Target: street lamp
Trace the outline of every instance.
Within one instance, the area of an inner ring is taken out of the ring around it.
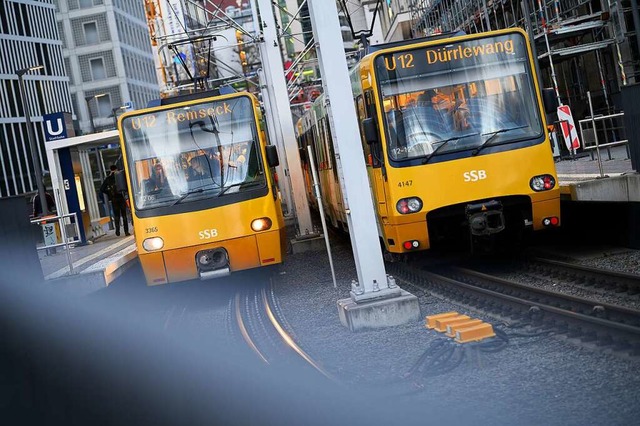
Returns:
[[[16,72],[19,82],[20,93],[24,111],[27,128],[28,141],[31,152],[31,157],[35,174],[36,183],[38,191],[38,195],[41,206],[43,217],[49,213],[42,177],[42,171],[40,167],[40,163],[33,129],[31,124],[28,100],[26,98],[23,77],[26,73],[44,68],[43,64],[42,65],[22,69]]]
[[[126,110],[127,108],[125,105],[118,107],[112,109],[112,115],[114,119],[114,124],[116,131],[117,129],[117,117],[118,119],[117,112],[120,110]]]
[[[85,97],[85,102],[86,100],[90,120],[91,132],[91,133],[95,133],[95,128],[93,116],[91,110],[90,101],[95,98],[96,99],[100,97],[106,96],[106,93],[101,93],[101,94],[90,96]]]

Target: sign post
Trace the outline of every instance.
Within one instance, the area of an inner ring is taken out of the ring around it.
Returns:
[[[566,146],[571,153],[575,155],[576,150],[580,147],[580,143],[570,108],[568,105],[560,105],[557,109],[558,119],[560,123],[565,141]]]
[[[590,91],[587,91],[587,94],[590,111],[594,135],[594,139],[596,148],[597,158],[600,174],[600,179],[605,177],[604,173],[600,154],[599,143],[594,116],[593,108]]]

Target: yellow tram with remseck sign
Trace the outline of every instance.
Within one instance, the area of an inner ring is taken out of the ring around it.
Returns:
[[[267,145],[263,120],[257,99],[249,93],[236,93],[231,95],[217,96],[198,94],[180,98],[163,99],[161,106],[125,113],[119,119],[119,128],[136,240],[139,257],[148,285],[154,285],[200,278],[206,279],[224,276],[236,271],[281,263],[286,246],[284,221],[273,169],[279,164],[276,146]]]
[[[352,91],[360,128],[361,142],[377,219],[378,234],[386,251],[392,255],[428,249],[440,242],[471,241],[471,246],[503,240],[502,236],[521,236],[526,233],[560,226],[560,192],[544,112],[555,112],[556,104],[552,93],[540,90],[526,33],[517,28],[472,35],[450,34],[371,47],[371,51],[358,62],[351,72]],[[315,199],[311,184],[307,147],[311,145],[318,170],[325,211],[334,226],[346,228],[347,223],[338,170],[340,162],[332,140],[330,103],[322,94],[298,122],[297,129],[309,199]]]

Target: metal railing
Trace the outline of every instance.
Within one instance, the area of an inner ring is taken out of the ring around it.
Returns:
[[[608,115],[598,115],[593,117],[589,117],[579,121],[580,132],[584,150],[592,149],[596,147],[596,135],[600,147],[605,147],[610,146],[627,144],[628,140],[626,136],[626,131],[624,123],[624,112]]]
[[[49,216],[41,218],[32,219],[31,223],[43,226],[54,222],[58,222],[62,243],[55,242],[48,244],[48,242],[57,241],[55,229],[48,228],[43,228],[44,246],[35,248],[38,250],[48,250],[60,247],[65,247],[66,255],[69,268],[69,273],[73,274],[73,263],[71,258],[70,249],[76,244],[81,242],[80,237],[80,231],[77,218],[77,212],[58,216]],[[72,230],[74,235],[70,236],[68,230]]]

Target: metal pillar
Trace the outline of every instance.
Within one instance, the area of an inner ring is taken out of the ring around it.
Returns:
[[[352,286],[351,297],[355,302],[400,294],[399,288],[389,285],[383,261],[376,224],[376,218],[364,160],[361,148],[357,117],[352,97],[352,92],[344,50],[336,5],[334,1],[318,0],[309,0],[308,4],[319,63],[323,78],[324,91],[330,102],[330,114],[334,118],[332,127],[336,154],[336,164],[344,191],[344,202],[359,281]]]
[[[489,16],[487,8],[486,0],[482,0],[483,6],[483,10],[486,26],[487,24],[487,31],[491,31],[491,26],[489,18]]]
[[[272,104],[270,94],[270,90],[263,67],[257,70],[259,86],[262,97],[262,104],[266,111],[265,118],[267,122],[266,128],[266,132],[269,137],[269,140],[276,144],[281,152],[285,152],[282,135],[278,132],[279,127],[275,121],[275,114],[270,113],[276,109]],[[279,181],[279,187],[286,209],[284,212],[285,216],[293,214],[290,182],[285,173],[287,166],[286,155],[276,168],[278,175],[283,178]],[[256,4],[251,4],[251,9],[253,28],[253,36],[255,40],[260,40],[262,32]],[[267,66],[268,59],[262,49],[258,48],[261,58],[262,67]]]
[[[58,152],[56,148],[55,151],[52,147],[46,146],[47,161],[49,168],[52,188],[58,216],[63,216],[68,214],[68,208],[66,200],[64,180],[63,182]]]
[[[634,24],[636,42],[637,44],[637,49],[640,53],[640,14],[638,6],[637,0],[631,0],[632,12],[632,16]],[[637,84],[637,79],[636,82]]]
[[[620,76],[623,86],[627,86],[627,80],[622,59],[620,48],[620,44],[615,23],[615,22],[610,23],[610,28],[613,34],[615,40],[617,59],[617,64],[619,68]],[[607,5],[608,3],[608,10],[611,11],[612,7],[611,0],[608,0]],[[640,49],[640,43],[639,46]]]
[[[112,217],[110,202],[106,194],[101,194],[103,200],[104,210],[107,217],[109,217],[109,230],[115,230],[113,215]],[[99,148],[96,148],[98,156],[98,166],[100,173],[101,184],[107,176],[107,173],[102,152]]]
[[[538,4],[539,10],[541,17],[542,29],[544,34],[544,38],[548,54],[550,65],[551,75],[553,83],[554,89],[559,105],[563,105],[560,95],[554,66],[553,62],[552,53],[549,42],[548,37],[547,23],[546,8],[546,3],[543,8],[541,0],[538,0]]]
[[[38,148],[30,118],[29,102],[24,85],[23,75],[29,72],[44,68],[45,67],[42,65],[28,68],[17,71],[19,83],[19,88],[24,110],[27,132],[29,146],[31,153],[32,167],[33,165],[39,200],[41,205],[42,216],[46,216],[49,212],[47,204],[44,186],[42,176],[41,164],[38,155]]]
[[[601,178],[605,177],[602,164],[600,152],[598,135],[594,116],[592,103],[590,91],[587,91],[587,95],[590,112],[593,132],[594,134],[594,139],[596,148],[598,167],[599,167],[600,177]]]
[[[265,75],[264,69],[260,68],[257,72],[259,79],[263,105],[268,113],[266,113],[267,127],[267,132],[270,140],[275,142],[280,152],[285,154],[286,152],[280,127],[275,120],[277,114],[273,113],[276,109],[272,101],[272,97],[270,93],[270,86]],[[286,155],[280,162],[276,169],[280,177],[279,182],[280,192],[283,198],[284,203],[286,206],[286,215],[291,215],[295,214],[292,198],[291,184],[286,173],[287,167]]]
[[[98,197],[96,193],[93,178],[93,174],[89,157],[90,153],[88,149],[84,148],[79,148],[79,157],[82,169],[82,176],[84,187],[85,200],[87,205],[87,209],[89,213],[92,237],[96,238],[105,234],[99,224],[99,222],[101,217],[97,201]]]
[[[101,93],[101,94],[90,96],[85,97],[85,101],[87,106],[90,123],[91,133],[95,133],[96,131],[94,122],[94,118],[91,110],[91,106],[90,104],[91,100],[96,99],[100,97],[102,97],[106,95],[105,93]]]
[[[91,111],[91,107],[90,102],[93,98],[94,97],[86,97],[85,100],[86,101],[89,118],[90,124],[90,129],[91,133],[95,133],[95,128],[93,115]]]
[[[529,40],[530,47],[533,55],[534,61],[534,65],[539,87],[541,89],[543,88],[543,84],[542,77],[540,70],[539,61],[537,50],[535,44],[535,40],[533,30],[533,25],[531,19],[531,12],[529,6],[529,0],[521,0],[521,6],[526,24],[526,28]]]
[[[295,209],[299,235],[313,234],[313,229],[304,182],[301,165],[288,96],[279,40],[270,0],[254,0],[259,7],[263,33],[263,37],[259,47],[270,96],[269,96],[272,106],[270,113],[276,117],[280,128],[282,140],[285,151],[288,169],[287,168],[293,194],[293,202]],[[281,180],[288,178],[284,175]]]

